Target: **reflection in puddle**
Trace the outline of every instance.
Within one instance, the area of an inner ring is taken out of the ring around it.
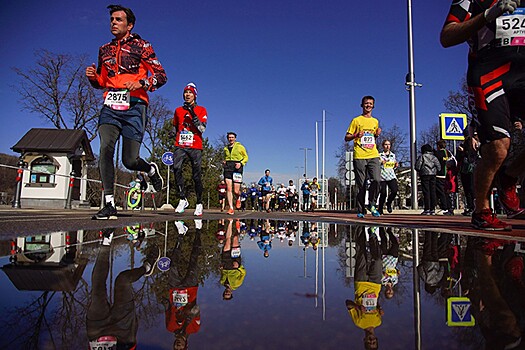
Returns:
[[[246,349],[373,348],[377,346],[390,349],[486,349],[523,348],[519,343],[523,327],[525,285],[523,277],[523,251],[520,243],[483,239],[477,237],[385,227],[336,225],[326,223],[264,220],[231,220],[211,221],[192,220],[150,224],[141,224],[97,232],[89,231],[57,232],[5,242],[0,285],[2,296],[2,324],[0,328],[0,348],[5,349],[84,349],[184,349]]]

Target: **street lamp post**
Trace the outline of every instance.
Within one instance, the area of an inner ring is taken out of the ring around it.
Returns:
[[[304,177],[307,178],[307,152],[308,150],[312,150],[311,148],[303,147],[305,148],[300,148],[300,150],[304,150],[305,156],[304,175]]]

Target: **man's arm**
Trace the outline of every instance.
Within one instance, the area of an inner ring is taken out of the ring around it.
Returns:
[[[481,28],[487,24],[487,22],[483,13],[481,13],[470,19],[464,22],[459,23],[455,22],[452,22],[445,24],[441,31],[440,38],[441,45],[446,48],[460,44],[466,41],[471,37],[477,33]]]
[[[144,79],[143,88],[149,91],[154,91],[164,85],[167,81],[167,76],[164,69],[161,64],[157,57],[153,48],[149,42],[145,41],[144,44],[144,49],[142,53],[142,63],[144,63],[147,69],[151,74],[147,79]]]
[[[474,17],[463,22],[450,22],[445,24],[441,32],[440,39],[442,46],[447,47],[453,46],[464,42],[477,33],[483,26],[496,20],[496,18],[505,13],[512,13],[520,4],[521,0],[498,0],[489,8]]]

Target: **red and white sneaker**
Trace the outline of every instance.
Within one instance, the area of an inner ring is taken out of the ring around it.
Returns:
[[[497,187],[498,197],[499,202],[507,215],[507,218],[512,219],[521,219],[525,218],[525,208],[520,208],[520,201],[516,191],[516,181],[517,180],[505,175],[499,175],[498,180],[499,183]]]
[[[493,231],[512,231],[512,226],[498,219],[491,209],[484,209],[479,213],[474,212],[472,215],[471,224],[474,228],[482,230]]]

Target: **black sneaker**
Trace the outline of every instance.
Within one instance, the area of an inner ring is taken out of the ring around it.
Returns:
[[[388,213],[392,213],[393,211],[391,203],[387,203],[387,211]]]
[[[146,271],[143,276],[151,276],[155,270],[156,265],[160,258],[161,254],[160,250],[156,245],[152,245],[154,246],[148,247],[149,251],[146,256],[144,260],[143,266],[145,267]]]
[[[163,179],[160,175],[159,169],[157,165],[153,162],[149,164],[155,169],[155,174],[149,176],[149,178],[156,192],[160,192],[162,190],[164,183]]]
[[[102,220],[113,219],[117,219],[117,211],[114,206],[110,203],[108,203],[91,218],[94,220]]]
[[[454,214],[453,210],[449,210],[444,212],[443,211],[443,215],[448,216],[454,216]]]

